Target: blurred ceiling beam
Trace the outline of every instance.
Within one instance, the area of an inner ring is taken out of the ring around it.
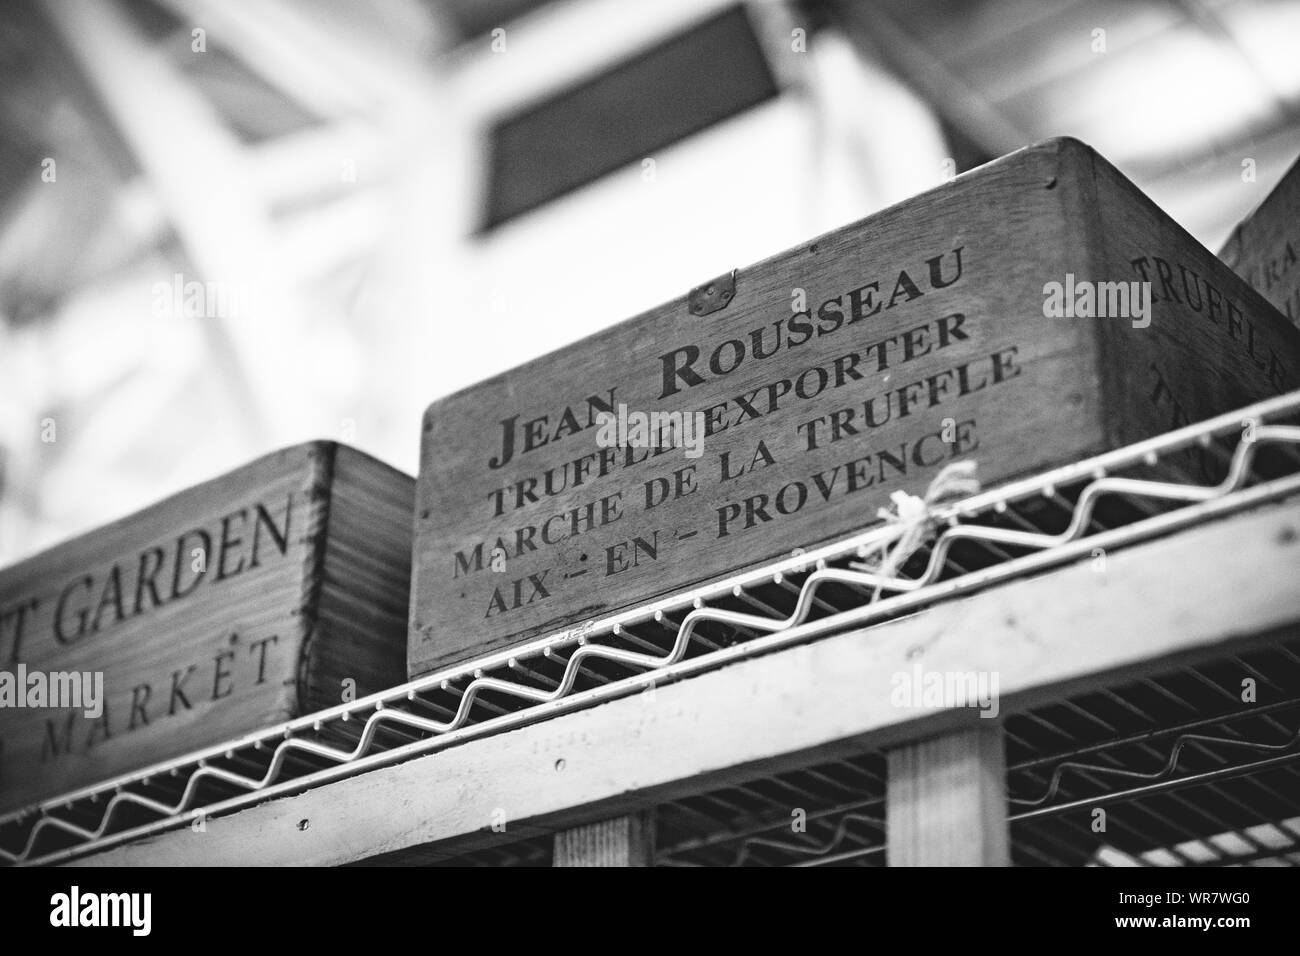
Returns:
[[[339,11],[345,11],[355,32],[364,34],[365,42],[371,46],[381,45],[386,51],[421,63],[443,52],[459,39],[458,30],[443,0],[366,0],[365,4],[353,0],[309,0],[312,13],[324,12],[337,18]],[[485,0],[473,0],[481,4]]]
[[[218,44],[264,80],[321,117],[371,116],[393,110],[417,109],[435,97],[430,72],[417,57],[398,55],[352,28],[339,11],[287,0],[161,0],[177,17],[207,31],[207,42]]]
[[[1227,159],[1238,173],[1241,159],[1251,157],[1260,160],[1259,153],[1280,140],[1293,160],[1300,145],[1300,134],[1295,121],[1275,118],[1271,121],[1242,130],[1230,138],[1219,142],[1208,142],[1192,153],[1177,153],[1150,159],[1129,159],[1124,164],[1124,172],[1132,178],[1143,181],[1176,178],[1192,170],[1215,165]]]
[[[266,215],[253,200],[243,149],[210,108],[158,49],[153,48],[115,3],[104,0],[63,0],[40,7],[102,100],[111,119],[153,183],[190,258],[203,280],[224,282],[228,288],[253,289],[267,321],[265,340],[252,347],[232,334],[225,321],[213,318],[198,321],[214,364],[226,384],[234,415],[251,447],[260,447],[277,432],[288,389],[266,390],[281,382],[283,359],[291,353],[276,348],[283,336],[280,309],[288,311],[287,299],[276,286]]]
[[[366,259],[382,241],[389,219],[382,198],[372,193],[363,192],[346,196],[298,213],[281,225],[277,238],[277,261],[287,279],[300,286],[317,284],[337,270]]]
[[[949,155],[949,145],[931,104],[890,70],[868,57],[838,29],[830,26],[817,32],[806,56],[797,58],[808,67],[804,84],[817,124],[810,159],[819,193],[814,204],[820,220],[812,231],[817,233],[841,224],[846,211],[866,215],[922,192],[943,181],[943,162]],[[880,137],[876,116],[889,115],[890,136]],[[864,103],[872,104],[870,110],[862,109]]]
[[[835,0],[833,5],[842,28],[851,40],[920,93],[943,119],[991,156],[1000,156],[1030,143],[1032,137],[1009,119],[973,87],[954,73],[916,41],[882,4]]]
[[[1293,91],[1278,84],[1263,70],[1259,69],[1254,59],[1242,46],[1241,42],[1216,10],[1212,9],[1202,0],[1177,0],[1178,6],[1187,13],[1188,18],[1208,34],[1216,38],[1232,51],[1244,69],[1250,73],[1263,90],[1268,91],[1285,109],[1287,123],[1293,123],[1297,118],[1297,110],[1289,101]]]
[[[238,3],[210,4],[194,0],[160,0],[182,22],[182,32],[188,36],[194,28],[203,28],[207,34],[206,41],[221,47],[276,89],[320,119],[333,119],[364,114],[374,106],[373,98],[360,86],[333,68],[331,64],[313,57],[293,33],[284,34],[271,30],[262,22],[257,10]]]
[[[504,55],[490,53],[492,37],[480,36],[443,57],[443,71],[449,86],[450,102],[471,125],[490,123],[528,104],[620,64],[736,4],[736,0],[653,0],[647,3],[624,0],[572,0],[551,5],[504,25]]]
[[[1300,140],[1294,127],[1287,127],[1241,144],[1234,151],[1222,150],[1197,162],[1170,166],[1157,175],[1134,175],[1135,182],[1176,221],[1212,251],[1219,249],[1237,223],[1266,196],[1296,159]],[[1242,179],[1241,159],[1248,156],[1256,162],[1256,180],[1247,182]]]
[[[337,202],[342,194],[384,184],[398,160],[373,128],[360,121],[345,121],[296,133],[244,148],[249,184],[260,205],[275,217],[278,231],[290,230],[296,235],[304,234],[293,224],[317,204]],[[165,204],[151,180],[143,176],[125,184],[116,194],[106,223],[88,243],[71,278],[72,284],[86,284],[154,251],[169,239],[172,227]],[[333,235],[345,248],[355,248],[355,236]],[[0,253],[4,250],[7,230],[0,228]],[[277,239],[277,255],[286,251]]]

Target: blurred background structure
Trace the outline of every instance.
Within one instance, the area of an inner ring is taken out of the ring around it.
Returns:
[[[749,264],[1033,141],[1068,134],[1092,144],[1212,250],[1271,187],[1300,150],[1300,1],[1265,0],[480,0],[11,0],[0,6],[0,563],[17,559],[283,445],[320,436],[345,441],[414,472],[421,410],[432,400],[626,318],[730,268]]]

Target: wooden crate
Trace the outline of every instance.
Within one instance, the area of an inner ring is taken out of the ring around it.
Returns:
[[[1298,160],[1259,206],[1237,227],[1220,253],[1220,257],[1289,319],[1292,324],[1300,326],[1300,160]]]
[[[0,572],[0,669],[13,675],[56,672],[103,673],[103,712],[89,718],[83,708],[0,707],[0,809],[13,809],[399,683],[404,679],[403,653],[408,602],[414,479],[353,449],[330,442],[312,442],[280,451]]]
[[[870,526],[896,488],[918,493],[952,460],[975,459],[985,485],[1100,452],[1297,387],[1300,381],[1300,338],[1266,302],[1086,145],[1063,138],[1026,148],[853,225],[702,286],[675,301],[431,405],[423,423],[409,651],[411,676],[569,626]],[[681,447],[611,447],[603,413],[701,412],[707,425],[701,456],[689,458]],[[1148,318],[1047,317],[1049,292],[1067,290],[1081,311],[1084,282],[1145,282],[1153,300]]]

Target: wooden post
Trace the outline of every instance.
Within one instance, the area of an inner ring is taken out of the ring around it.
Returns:
[[[1009,866],[1009,847],[1005,785],[1005,750],[1001,726],[979,727],[893,749],[887,755],[887,858],[889,866]]]
[[[648,867],[653,865],[654,851],[654,819],[652,810],[580,826],[555,833],[553,866],[558,867]]]

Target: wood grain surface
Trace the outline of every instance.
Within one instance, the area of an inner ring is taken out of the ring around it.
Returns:
[[[0,810],[8,810],[117,775],[340,701],[346,692],[358,696],[401,682],[408,587],[413,479],[354,450],[318,441],[272,454],[0,572],[0,671],[102,673],[103,699],[96,715],[77,708],[0,707]]]
[[[1104,425],[1109,445],[1123,445],[1226,412],[1251,402],[1300,388],[1300,331],[1286,322],[1258,293],[1169,217],[1099,155],[1092,153],[1082,157],[1096,184],[1094,195],[1084,193],[1102,276],[1127,275],[1150,283],[1152,322],[1148,328],[1135,328],[1132,323],[1099,320]],[[1204,482],[1221,479],[1213,463],[1194,450],[1161,464],[1186,479]]]
[[[1010,862],[1005,744],[1001,726],[992,725],[951,733],[887,751],[886,825],[888,866],[1009,866]]]
[[[1084,144],[1055,140],[1019,151],[883,212],[735,273],[733,296],[722,277],[706,295],[677,300],[431,405],[423,424],[408,662],[412,676],[634,605],[870,525],[899,488],[920,495],[946,463],[971,458],[985,486],[1103,450],[1296,387],[1300,340],[1267,304]],[[1149,283],[1151,320],[1046,316],[1046,286],[1073,281]],[[609,412],[628,423],[636,413],[678,413],[704,422],[702,447],[680,440],[651,448],[604,424]],[[1184,264],[1198,275],[1202,304],[1199,312],[1162,282],[1181,282]],[[722,307],[692,313],[694,300]]]
[[[1285,174],[1273,190],[1251,214],[1238,225],[1220,253],[1220,257],[1238,274],[1287,317],[1292,324],[1300,326],[1300,158]]]
[[[655,819],[653,810],[624,815],[557,832],[554,839],[553,867],[648,867],[654,865]]]

